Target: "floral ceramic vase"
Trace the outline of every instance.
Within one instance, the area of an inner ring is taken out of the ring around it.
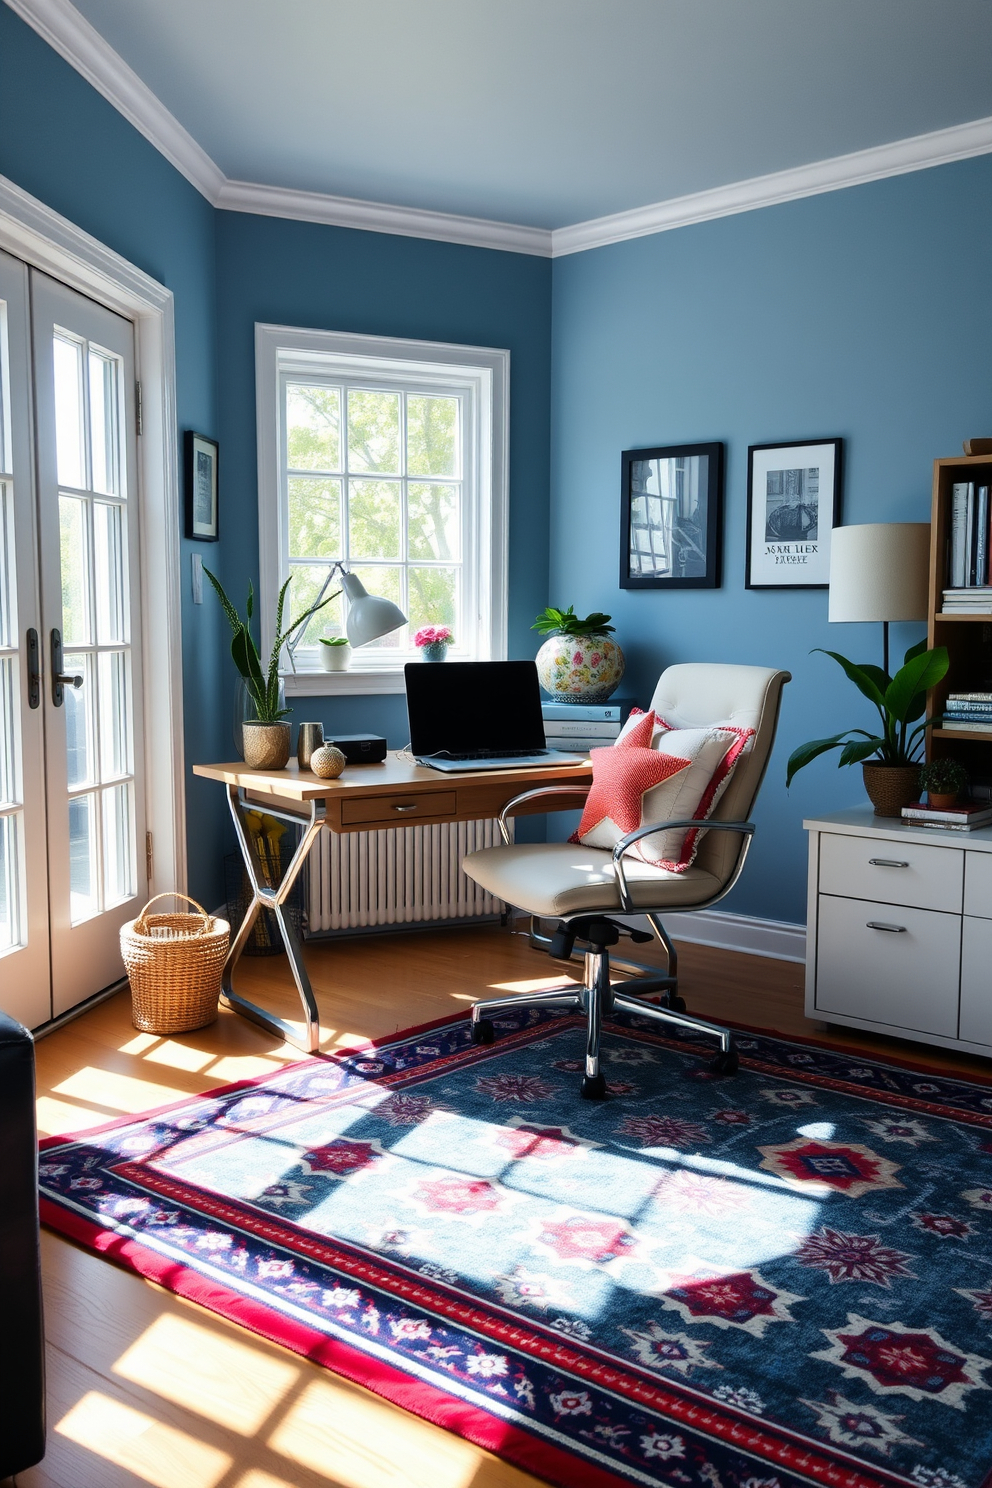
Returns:
[[[421,660],[425,662],[442,662],[446,659],[448,648],[447,644],[442,642],[434,642],[423,645],[420,649]]]
[[[549,637],[540,648],[536,660],[540,684],[555,702],[591,703],[605,701],[617,689],[625,670],[625,659],[620,645],[604,634],[556,635]]]

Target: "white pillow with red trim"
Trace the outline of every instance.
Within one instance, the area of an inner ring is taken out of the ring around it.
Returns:
[[[632,714],[613,746],[592,750],[593,782],[577,833],[570,839],[586,846],[612,849],[624,835],[642,825],[669,820],[704,820],[712,813],[730,781],[735,766],[752,741],[754,730],[719,724],[695,729],[674,729],[652,712]],[[695,859],[701,832],[674,828],[646,836],[626,850],[628,855],[672,872],[684,873]]]

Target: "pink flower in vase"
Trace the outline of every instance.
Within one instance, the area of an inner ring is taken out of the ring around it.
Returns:
[[[413,638],[415,646],[419,648],[435,645],[450,645],[453,639],[453,634],[450,628],[446,626],[431,626],[423,627],[417,631]]]

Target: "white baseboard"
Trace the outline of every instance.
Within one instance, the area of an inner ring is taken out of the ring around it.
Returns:
[[[803,925],[712,910],[692,912],[674,912],[663,915],[664,926],[673,939],[686,942],[801,963],[806,960],[806,929]],[[617,917],[637,923],[641,917]]]

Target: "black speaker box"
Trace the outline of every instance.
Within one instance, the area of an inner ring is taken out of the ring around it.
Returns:
[[[353,735],[335,735],[326,739],[326,743],[333,744],[343,752],[348,765],[378,763],[385,761],[387,751],[387,742],[384,737],[373,735],[355,734]]]

